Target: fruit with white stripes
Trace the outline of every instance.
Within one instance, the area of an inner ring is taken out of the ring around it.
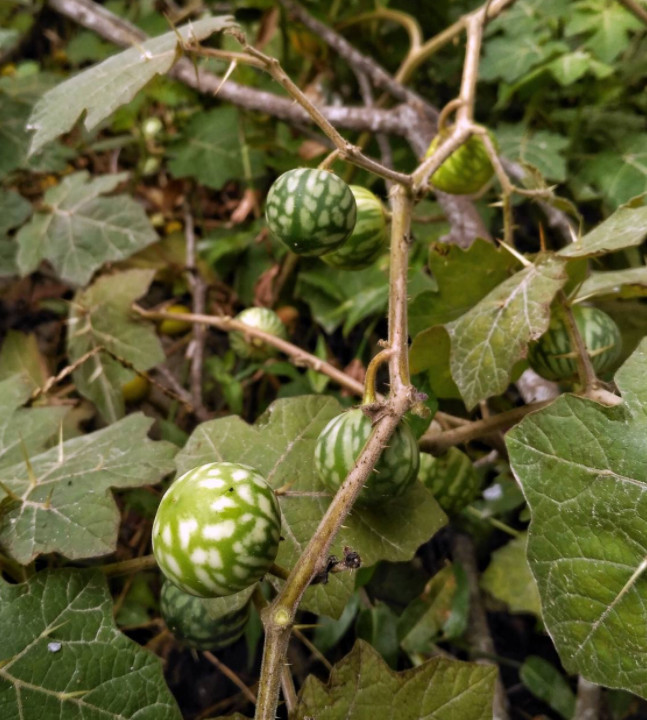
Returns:
[[[530,366],[540,375],[546,379],[556,381],[576,379],[578,374],[577,359],[577,350],[572,345],[564,319],[555,313],[551,318],[548,330],[529,348],[528,359]],[[597,374],[603,374],[615,364],[621,352],[622,341],[619,329],[614,320],[603,311],[593,307],[574,304],[571,309],[576,324],[585,346],[592,365]]]
[[[185,592],[202,597],[217,597],[231,595],[255,583],[269,570],[278,552],[281,524],[280,508],[272,488],[256,470],[246,465],[224,462],[214,462],[194,468],[174,481],[162,499],[154,520],[152,537],[153,551],[160,568],[167,578]]]
[[[456,515],[480,496],[482,481],[475,469],[469,457],[458,448],[452,447],[444,455],[437,457],[421,452],[420,460],[419,479],[432,493],[444,511],[449,515]]]
[[[492,178],[494,170],[481,137],[477,135],[473,135],[450,155],[431,176],[430,181],[432,187],[449,194],[473,194],[479,191]],[[430,157],[445,140],[448,133],[438,133],[430,144],[425,157]]]
[[[333,251],[348,239],[356,223],[356,206],[355,199],[348,185],[339,177],[328,171],[308,168],[298,168],[285,172],[273,183],[266,200],[266,220],[273,235],[296,254],[316,256]]]
[[[169,581],[165,579],[160,594],[160,610],[167,627],[181,644],[203,650],[219,650],[233,643],[243,634],[250,610],[251,587],[233,595],[210,599],[197,597],[185,592]]]
[[[276,313],[272,309],[261,307],[250,307],[239,313],[234,319],[253,329],[258,329],[283,339],[287,338],[286,327]],[[231,331],[229,335],[230,346],[239,357],[252,360],[264,360],[277,354],[276,349],[261,338],[238,331]]]
[[[350,189],[354,196],[357,208],[357,217],[355,226],[349,238],[337,250],[323,255],[322,260],[331,267],[348,270],[359,270],[369,266],[384,250],[387,239],[387,224],[385,211],[379,198],[369,190],[360,186],[350,185]]]
[[[372,431],[372,422],[359,407],[341,414],[330,421],[319,435],[315,450],[315,464],[320,478],[325,486],[332,492],[336,492],[353,467]],[[358,497],[357,504],[367,506],[388,501],[405,493],[416,479],[419,466],[419,452],[416,438],[406,423],[402,422],[395,430],[370,476]]]

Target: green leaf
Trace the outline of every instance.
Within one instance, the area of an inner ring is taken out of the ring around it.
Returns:
[[[541,604],[536,582],[532,574],[526,557],[527,535],[523,534],[492,553],[491,561],[481,578],[481,587],[497,599],[507,604],[512,612],[531,613],[541,619]]]
[[[606,63],[612,63],[622,51],[628,46],[629,34],[633,30],[639,30],[644,27],[639,20],[619,4],[615,3],[608,3],[603,0],[586,0],[577,4],[567,21],[565,31],[566,36],[578,35],[583,33],[590,34],[585,44],[601,60]]]
[[[97,572],[64,569],[39,572],[26,583],[15,585],[0,583],[0,624],[3,640],[0,652],[0,702],[4,718],[95,718],[103,720],[121,720],[135,717],[139,720],[182,720],[174,699],[165,683],[160,660],[121,633],[114,624],[112,601],[105,579]]]
[[[525,659],[519,671],[520,679],[533,694],[545,702],[565,720],[570,720],[574,717],[576,702],[575,696],[564,676],[549,662],[541,657],[531,655]]]
[[[318,478],[313,460],[316,440],[327,423],[343,410],[333,398],[316,396],[302,396],[277,400],[253,427],[235,416],[205,422],[198,426],[176,459],[179,473],[208,462],[223,461],[244,463],[257,469],[275,489],[283,488],[279,497],[283,518],[282,536],[286,539],[281,544],[277,561],[281,565],[291,567],[309,542],[332,498]],[[335,541],[332,552],[343,558],[343,547],[348,546],[359,553],[364,565],[371,565],[381,560],[402,561],[411,559],[420,545],[428,540],[447,520],[431,495],[417,482],[409,493],[392,501],[387,508],[354,510],[344,524]],[[304,606],[318,613],[339,617],[352,591],[352,579],[345,573],[333,576],[327,585],[320,584],[308,589]]]
[[[361,610],[358,615],[355,629],[356,637],[370,643],[391,668],[396,668],[399,651],[399,644],[397,634],[397,617],[393,610],[385,603],[378,601],[375,605]]]
[[[28,335],[11,329],[5,336],[0,353],[0,380],[4,380],[14,374],[20,374],[29,379],[32,390],[44,385],[48,375],[45,362],[38,348],[38,342],[35,334]]]
[[[324,684],[313,676],[309,676],[301,689],[296,717],[301,720],[311,717],[323,720],[370,720],[379,717],[396,717],[400,720],[418,720],[423,717],[438,720],[489,720],[492,716],[492,705],[496,672],[496,667],[439,658],[434,658],[415,668],[400,672],[391,671],[369,644],[359,640],[349,654],[333,667],[328,684]]]
[[[14,228],[19,226],[28,219],[32,212],[32,208],[31,204],[19,194],[11,190],[0,188],[0,208],[2,208],[2,213],[0,216],[0,236],[4,235]]]
[[[548,327],[550,305],[556,293],[566,282],[565,263],[558,258],[550,256],[539,256],[535,263],[518,272],[489,293],[482,301],[458,319],[446,326],[452,340],[451,357],[452,375],[469,409],[481,400],[504,391],[509,383],[512,369],[516,362],[525,356],[529,342],[539,337]]]
[[[0,382],[0,466],[23,462],[32,454],[40,452],[46,448],[51,440],[57,433],[69,408],[59,406],[49,407],[27,408],[21,407],[29,398],[34,386],[27,374],[22,373],[8,376]]]
[[[579,287],[576,296],[577,300],[583,300],[597,296],[634,297],[647,295],[647,267],[637,267],[617,271],[593,272]]]
[[[415,337],[410,349],[410,369],[412,374],[426,372],[426,376],[433,393],[440,398],[461,398],[461,394],[451,375],[450,362],[451,342],[446,329],[442,326],[434,326],[420,333]]]
[[[518,161],[532,166],[538,170],[544,178],[558,182],[564,182],[566,178],[566,159],[563,151],[570,145],[569,139],[559,134],[547,131],[529,132],[523,124],[511,125],[502,124],[496,127],[496,135],[501,154],[513,161]]]
[[[246,145],[242,128],[242,121],[239,111],[234,107],[222,107],[206,112],[201,112],[195,115],[184,130],[180,141],[169,149],[169,169],[172,175],[179,178],[188,177],[196,179],[202,184],[217,190],[222,188],[226,182],[233,179],[250,181],[261,174],[263,167],[263,153]]]
[[[585,162],[583,167],[582,174],[584,178],[599,188],[615,208],[641,193],[647,192],[647,134],[634,132],[622,137],[613,149],[603,149]]]
[[[143,372],[164,361],[164,353],[160,341],[151,324],[140,319],[131,310],[132,303],[146,293],[154,275],[154,270],[131,270],[119,274],[101,277],[88,288],[77,293],[71,305],[68,323],[68,355],[71,362],[75,362],[87,353],[99,347],[105,348],[121,359],[133,365],[136,370]],[[104,352],[97,352],[74,371],[73,377],[80,393],[94,402],[103,416],[110,422],[124,416],[122,385],[132,377],[132,372],[117,359]]]
[[[425,291],[416,295],[409,305],[409,321],[411,334],[415,335],[430,327],[455,320],[471,308],[489,292],[513,273],[519,262],[507,251],[478,237],[466,251],[458,246],[444,243],[435,243],[430,246],[428,265],[438,285],[437,292]]]
[[[360,271],[344,271],[336,270],[333,275],[328,267],[319,262],[315,269],[300,271],[294,295],[308,303],[314,318],[328,333],[333,333],[340,325],[344,324],[344,333],[349,333],[355,325],[371,315],[386,309],[388,297],[388,277],[385,271],[373,266]]]
[[[84,285],[89,281],[94,272],[107,262],[125,259],[158,239],[142,207],[127,195],[120,195],[107,198],[101,196],[114,190],[127,176],[123,174],[101,176],[91,179],[86,170],[66,177],[60,185],[47,191],[44,198],[45,210],[36,213],[28,224],[22,227],[16,237],[19,247],[17,261],[21,273],[25,275],[35,270],[42,259],[50,261],[60,278],[73,284]]]
[[[647,196],[641,196],[621,207],[603,222],[576,242],[570,244],[559,251],[558,255],[565,258],[592,257],[639,245],[647,235],[647,205],[645,201]]]
[[[85,113],[83,124],[88,133],[119,107],[127,103],[156,75],[168,72],[178,59],[180,38],[185,43],[192,39],[202,40],[214,33],[235,26],[230,16],[206,18],[195,21],[157,37],[134,44],[131,48],[111,57],[49,90],[36,104],[30,117],[28,127],[35,131],[31,141],[30,154],[34,153],[56,137],[71,130],[81,115]]]
[[[484,55],[479,70],[480,78],[487,81],[501,80],[511,83],[521,78],[530,70],[541,63],[557,55],[568,51],[568,46],[562,42],[548,40],[549,35],[545,31],[535,32],[531,31],[526,34],[519,34],[513,38],[503,37],[497,37],[488,41],[484,47]],[[510,62],[513,55],[515,62]]]
[[[45,172],[52,171],[61,171],[65,168],[66,160],[75,155],[74,151],[57,143],[28,159],[27,154],[30,137],[25,127],[30,112],[33,99],[29,93],[26,97],[22,92],[20,87],[22,79],[4,78],[5,84],[0,86],[0,178],[17,169],[22,168]],[[18,85],[18,92],[12,94],[13,84]]]
[[[15,461],[13,465],[2,464],[3,486],[13,494],[11,498],[3,492],[2,511],[0,518],[0,547],[20,564],[27,564],[40,554],[57,552],[70,559],[98,557],[113,552],[116,547],[120,513],[109,488],[129,488],[155,483],[171,470],[175,447],[168,443],[151,441],[146,437],[152,421],[140,414],[134,414],[99,431],[69,440],[55,447],[30,457],[28,466],[24,461]]]
[[[647,468],[643,444],[647,429],[647,343],[645,339],[615,377],[625,403],[610,408],[572,395],[563,395],[545,409],[528,416],[506,436],[512,468],[523,489],[531,512],[527,557],[539,587],[544,621],[567,671],[580,674],[592,682],[626,689],[647,698],[647,670],[644,661],[647,645],[644,598],[647,591],[647,534]]]

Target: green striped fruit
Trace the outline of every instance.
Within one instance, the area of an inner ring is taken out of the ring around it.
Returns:
[[[451,194],[473,194],[479,191],[492,178],[494,171],[482,140],[479,136],[473,135],[447,158],[431,177],[430,182],[433,187],[443,192]],[[429,147],[425,157],[430,157],[445,139],[448,135],[444,133],[436,135]]]
[[[328,265],[337,269],[352,270],[359,270],[369,266],[383,252],[387,238],[387,225],[385,212],[380,199],[370,191],[360,186],[350,185],[350,189],[354,196],[357,208],[357,218],[355,226],[348,240],[339,248],[331,253],[324,254],[321,259]]]
[[[418,478],[432,493],[444,511],[449,515],[456,515],[479,496],[481,488],[481,481],[475,470],[469,457],[456,448],[452,447],[442,457],[434,457],[425,453],[421,454]]]
[[[257,471],[245,465],[223,462],[217,462],[200,466],[186,473],[172,483],[159,505],[153,525],[153,551],[159,566],[166,577],[185,592],[202,597],[218,597],[234,594],[256,582],[267,572],[276,557],[280,537],[281,517],[278,502],[271,487]]]
[[[202,598],[186,593],[169,581],[165,581],[162,586],[160,597],[160,610],[167,627],[182,644],[202,650],[219,650],[233,643],[243,634],[250,610],[251,587],[233,595],[211,599]]]
[[[529,347],[528,360],[531,367],[540,375],[546,379],[555,381],[576,379],[578,374],[577,361],[577,350],[572,348],[567,328],[562,317],[553,314],[547,331],[537,341]],[[575,305],[570,308],[596,374],[603,374],[613,366],[620,354],[622,342],[618,326],[609,315],[594,307]]]
[[[356,203],[349,186],[341,179],[328,171],[304,168],[298,168],[286,172],[275,181],[270,189],[266,203],[266,220],[273,235],[295,253],[303,255],[320,255],[334,250],[344,243],[350,235],[356,223]]]
[[[365,415],[360,407],[343,413],[330,421],[319,435],[315,450],[315,464],[320,478],[326,487],[334,494],[352,469],[372,430],[371,420]],[[358,497],[358,505],[373,505],[404,494],[412,485],[417,476],[419,464],[419,452],[416,438],[405,423],[399,425],[382,454],[372,474]]]
[[[286,327],[276,313],[270,309],[259,307],[252,307],[244,310],[236,316],[235,320],[243,323],[251,328],[256,328],[283,339],[287,339]],[[240,358],[255,360],[264,360],[275,355],[277,351],[263,340],[246,335],[241,332],[233,331],[229,333],[230,346]]]

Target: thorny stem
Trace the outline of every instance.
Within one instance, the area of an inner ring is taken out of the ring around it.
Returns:
[[[453,446],[468,442],[476,438],[482,437],[509,427],[517,423],[529,413],[540,409],[550,404],[552,400],[529,404],[448,430],[441,432],[426,432],[419,441],[419,446],[422,451],[437,455],[441,455]]]
[[[260,61],[265,69],[311,117],[312,119],[337,148],[340,157],[356,165],[385,179],[405,185],[409,185],[411,181],[409,176],[395,171],[364,155],[359,148],[346,141],[312,101],[308,98],[286,73],[276,58],[266,55],[256,48],[248,44],[244,36],[239,33],[233,33],[238,40],[253,60]]]
[[[414,390],[409,384],[407,316],[407,282],[409,230],[413,200],[405,187],[396,184],[392,191],[392,212],[391,269],[389,291],[389,364],[391,392],[356,463],[334,497],[319,525],[304,551],[297,560],[285,584],[274,600],[261,614],[266,635],[256,711],[256,720],[273,720],[278,702],[283,663],[285,658],[295,615],[303,594],[315,576],[325,569],[332,543],[342,523],[347,516],[364,484],[368,479],[386,444],[403,416],[414,402]]]

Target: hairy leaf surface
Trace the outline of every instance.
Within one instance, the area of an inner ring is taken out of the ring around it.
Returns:
[[[529,563],[538,583],[544,620],[566,669],[599,684],[627,689],[647,698],[647,628],[645,602],[647,585],[647,457],[644,446],[647,433],[647,340],[643,342],[615,376],[625,404],[609,407],[565,394],[548,407],[530,415],[508,434],[507,440],[513,471],[521,484],[531,510],[528,550]]]

